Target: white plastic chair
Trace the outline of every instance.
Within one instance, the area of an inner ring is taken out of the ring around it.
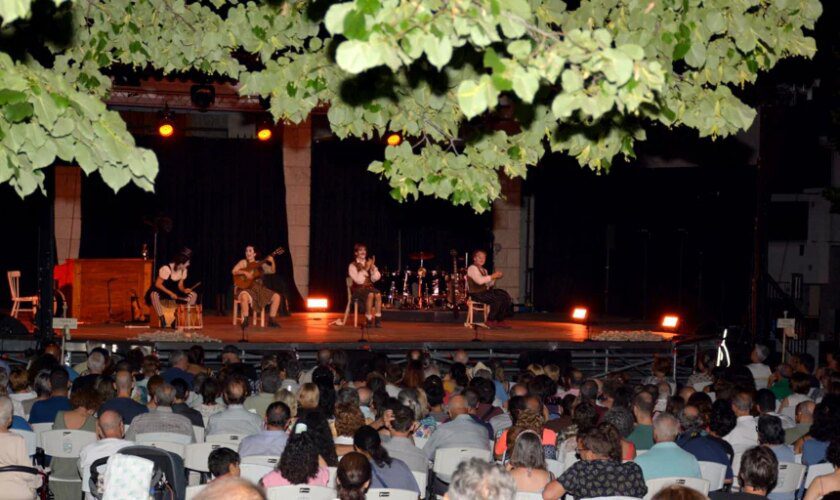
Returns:
[[[195,498],[206,486],[206,484],[200,484],[198,485],[186,486],[185,500],[191,500]]]
[[[802,486],[805,476],[807,467],[803,465],[789,462],[782,462],[778,464],[778,478],[776,486],[771,493],[790,493],[798,491]]]
[[[605,497],[594,497],[587,499],[590,500],[643,500],[637,497],[617,496],[607,496]]]
[[[203,443],[205,440],[205,428],[201,426],[195,426],[194,424],[193,428],[193,432],[195,436],[195,439],[196,443]]]
[[[41,437],[44,432],[51,431],[53,428],[54,423],[48,422],[50,423],[36,423],[30,424],[37,437],[37,446],[43,447],[42,443],[42,439]]]
[[[149,446],[164,450],[175,454],[181,457],[182,459],[185,458],[185,445],[183,444],[166,441],[145,441],[141,443],[146,446]]]
[[[244,434],[240,434],[224,433],[226,434],[205,435],[204,440],[207,443],[223,444],[235,450],[237,450],[242,439],[248,436]]]
[[[276,486],[267,489],[267,500],[332,500],[336,498],[337,494],[334,489],[320,486],[298,485],[290,486]]]
[[[559,477],[564,472],[564,468],[563,463],[558,460],[550,459],[546,459],[545,462],[546,462],[547,470],[553,474],[554,474],[555,478]]]
[[[37,312],[39,298],[37,295],[33,296],[20,296],[20,288],[19,284],[20,280],[21,272],[20,270],[7,271],[7,277],[10,289],[10,294],[12,302],[12,308],[10,314],[11,317],[17,318],[20,312],[31,312],[34,316]],[[22,308],[20,305],[24,303],[30,303],[32,307],[26,308]]]
[[[710,484],[710,491],[716,491],[723,488],[726,475],[727,466],[718,463],[706,461],[699,461],[699,464],[702,478],[708,480]]]
[[[429,438],[427,437],[416,437],[416,436],[412,439],[414,439],[414,443],[417,448],[422,449],[423,449],[426,444],[427,443]]]
[[[415,471],[411,471],[418,485],[421,494],[421,498],[425,498],[426,491],[428,482],[428,473],[421,472]]]
[[[800,453],[794,455],[794,463],[801,464],[802,462],[802,454]]]
[[[275,468],[279,462],[279,456],[262,455],[256,456],[249,456],[241,458],[241,464],[251,464],[267,466],[268,467]]]
[[[192,438],[185,434],[170,432],[148,432],[135,435],[135,442],[143,445],[154,442],[158,443],[161,442],[165,442],[186,445],[191,444]]]
[[[390,488],[386,489],[382,488],[372,488],[367,491],[366,496],[366,500],[371,500],[385,498],[395,500],[417,500],[418,496],[414,491]]]
[[[668,477],[666,478],[659,478],[646,481],[648,492],[644,499],[649,500],[658,492],[666,487],[673,485],[681,485],[699,492],[708,497],[710,485],[709,480],[694,478]]]
[[[571,451],[565,453],[563,459],[562,467],[562,471],[568,470],[571,466],[579,460],[577,456],[577,450]]]
[[[260,479],[274,470],[274,467],[261,464],[247,463],[242,462],[240,465],[240,477],[248,480],[258,485]]]
[[[9,432],[17,434],[24,438],[28,455],[31,456],[35,454],[37,449],[38,440],[38,436],[35,432],[17,429],[9,429]]]
[[[190,470],[206,473],[209,473],[208,462],[209,454],[214,450],[221,447],[227,447],[235,450],[235,448],[219,443],[195,443],[186,445],[184,451],[184,467]]]
[[[805,481],[805,488],[807,489],[816,478],[823,475],[830,474],[834,472],[834,468],[832,464],[828,463],[822,463],[809,466],[808,467],[807,473]]]
[[[444,448],[436,450],[433,470],[438,478],[447,483],[451,481],[451,476],[461,462],[474,458],[478,458],[487,461],[492,461],[492,451],[472,448]]]
[[[541,493],[525,492],[517,492],[514,500],[542,500],[543,497]]]
[[[732,466],[733,474],[736,479],[740,471],[740,466],[743,454],[742,452],[737,452],[733,455]]]
[[[57,458],[67,458],[78,459],[81,451],[84,447],[96,441],[96,435],[94,432],[78,430],[52,430],[41,433],[42,444],[45,454]],[[50,477],[50,482],[81,483],[81,478],[75,479],[69,479],[53,476]]]
[[[332,488],[336,488],[337,467],[328,467],[329,476],[328,480],[327,487]]]

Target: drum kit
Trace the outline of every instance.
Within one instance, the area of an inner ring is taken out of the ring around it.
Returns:
[[[404,269],[391,272],[383,272],[384,298],[383,305],[388,308],[407,310],[453,310],[464,309],[467,297],[465,286],[466,267],[467,257],[458,255],[455,250],[451,250],[450,255],[452,259],[451,272],[438,268],[430,271],[426,267],[427,261],[435,259],[435,253],[422,251],[412,253],[408,256],[415,264]]]

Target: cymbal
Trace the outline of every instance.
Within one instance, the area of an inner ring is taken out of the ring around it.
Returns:
[[[409,254],[409,259],[414,260],[427,260],[435,258],[435,254],[430,252],[420,251],[421,252],[416,252]]]

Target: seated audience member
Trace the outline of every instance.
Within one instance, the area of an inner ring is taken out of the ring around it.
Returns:
[[[28,414],[24,406],[25,403],[36,399],[38,395],[32,389],[29,377],[29,372],[20,366],[12,369],[9,375],[9,387],[11,391],[7,396],[12,400],[14,408],[14,415],[25,418]]]
[[[235,477],[230,477],[211,482],[194,498],[204,500],[266,500],[265,492],[259,487],[244,479]]]
[[[72,390],[75,391],[79,390],[85,387],[92,387],[98,376],[103,374],[106,368],[108,362],[105,354],[98,350],[94,349],[89,354],[87,358],[87,373],[80,376],[75,379],[72,384]]]
[[[641,392],[634,397],[632,409],[636,423],[633,431],[628,435],[627,440],[634,444],[636,451],[648,450],[654,445],[653,434],[652,416],[655,402],[652,394],[648,392]]]
[[[320,461],[327,466],[334,467],[338,464],[333,435],[328,420],[321,412],[316,410],[306,413],[302,418],[297,420],[298,423],[304,424],[312,438],[318,451]]]
[[[329,479],[329,473],[326,463],[319,462],[319,452],[313,435],[309,432],[305,424],[299,423],[294,426],[294,432],[289,438],[275,470],[263,477],[260,481],[262,486],[268,488],[276,486],[303,484],[322,486],[326,486]]]
[[[572,415],[572,423],[566,430],[564,435],[565,439],[560,446],[558,453],[561,459],[565,459],[566,454],[577,451],[578,436],[581,436],[597,425],[599,418],[596,407],[593,403],[587,401],[580,403],[574,407]]]
[[[642,382],[643,385],[653,386],[657,389],[660,383],[667,383],[670,389],[669,393],[672,394],[676,392],[676,384],[670,377],[673,372],[673,364],[670,357],[656,355],[651,367],[652,375],[645,378]],[[657,394],[658,390],[655,389],[652,394]]]
[[[90,490],[90,467],[98,459],[111,456],[123,448],[134,445],[133,441],[124,440],[125,432],[123,420],[120,414],[113,410],[101,411],[96,426],[97,441],[86,446],[81,450],[78,462],[79,475],[82,479],[82,489],[87,500],[95,499]]]
[[[196,442],[191,421],[183,415],[175,414],[172,410],[172,405],[175,400],[175,388],[169,384],[164,382],[155,388],[154,396],[152,400],[155,407],[152,411],[136,416],[126,434],[126,439],[134,441],[137,435],[147,433],[167,432],[181,434],[188,436],[191,442]]]
[[[223,367],[222,370],[226,375],[238,375],[244,377],[249,381],[257,381],[257,376],[256,369],[254,365],[250,363],[244,363],[240,357],[240,350],[234,345],[228,345],[223,348],[221,358]]]
[[[334,440],[336,452],[337,456],[342,456],[347,453],[353,451],[353,438],[357,430],[365,425],[365,420],[359,407],[348,403],[337,404],[335,410],[335,419],[334,424],[336,436]]]
[[[715,353],[712,351],[705,351],[698,356],[694,372],[687,380],[686,385],[701,391],[706,386],[711,385],[714,380],[712,375],[712,371],[715,367]]]
[[[31,431],[32,428],[21,415],[14,414],[16,408],[20,406],[15,404],[16,403],[8,392],[8,386],[9,378],[4,367],[0,367],[0,397],[8,397],[12,402],[13,406],[13,417],[10,425],[10,429],[23,430]]]
[[[679,447],[675,442],[680,430],[680,424],[678,419],[669,413],[661,413],[654,420],[654,440],[656,444],[646,453],[638,457],[634,460],[642,469],[645,481],[665,477],[701,477],[699,464],[695,456]]]
[[[209,374],[210,370],[205,365],[205,352],[203,346],[195,344],[191,346],[186,352],[189,364],[187,370],[190,373],[195,376],[202,374]]]
[[[101,404],[98,393],[91,386],[83,386],[82,388],[72,393],[70,399],[73,409],[68,411],[59,411],[56,415],[53,427],[54,430],[78,430],[96,432],[96,421],[95,414]],[[50,490],[57,500],[76,499],[81,496],[81,484],[79,480],[77,464],[78,458],[60,457],[53,457],[50,463],[51,471],[49,485]]]
[[[612,424],[618,431],[621,437],[622,453],[622,460],[633,460],[636,456],[635,445],[630,441],[626,439],[634,429],[634,417],[631,411],[625,407],[619,406],[613,406],[604,416],[602,421]]]
[[[0,467],[11,466],[19,466],[32,467],[32,461],[28,455],[24,438],[9,431],[13,415],[13,403],[8,397],[2,396],[0,400]],[[18,472],[0,473],[0,489],[4,498],[31,499],[35,497],[35,491],[41,484],[41,478],[36,475]]]
[[[723,446],[731,462],[734,457],[735,452],[731,444],[722,437],[727,435],[735,428],[737,421],[737,417],[732,409],[731,404],[725,400],[717,400],[712,404],[709,416],[709,423],[708,427],[709,437]],[[732,472],[737,474],[737,471]]]
[[[543,499],[556,500],[568,493],[577,499],[598,497],[623,496],[642,498],[648,492],[641,468],[634,462],[623,463],[619,460],[621,451],[617,430],[614,437],[603,428],[592,428],[582,436],[582,447],[578,451],[582,459],[573,464],[558,478],[547,486],[543,493]]]
[[[840,440],[834,440],[829,446],[826,453],[826,460],[834,467],[834,471],[828,474],[816,477],[808,488],[803,500],[818,500],[824,497],[830,493],[840,491]]]
[[[248,381],[240,376],[232,375],[226,380],[224,391],[224,401],[228,408],[209,417],[206,434],[213,435],[227,433],[249,435],[260,433],[262,425],[262,419],[257,415],[245,409],[243,404],[248,395]]]
[[[726,472],[725,479],[730,483],[733,478],[733,472],[731,466],[731,459],[725,447],[720,440],[716,440],[706,432],[707,426],[703,416],[698,408],[687,404],[680,416],[680,421],[683,431],[676,440],[677,444],[684,450],[692,454],[699,461],[713,462],[726,466]]]
[[[202,403],[196,408],[201,414],[205,424],[209,421],[209,417],[224,410],[226,406],[217,400],[221,394],[221,388],[219,380],[212,376],[205,379],[198,388],[200,392]]]
[[[433,417],[429,415],[429,407],[427,398],[424,390],[420,388],[408,388],[400,391],[397,398],[400,403],[413,411],[415,420],[418,424],[414,435],[417,437],[429,437],[437,427],[438,421]]]
[[[735,394],[731,403],[732,409],[737,418],[735,428],[728,434],[723,439],[730,443],[736,453],[742,452],[758,444],[758,438],[756,428],[756,420],[751,414],[753,403],[752,395],[748,392],[741,391]]]
[[[520,432],[526,430],[532,430],[542,437],[542,439],[545,459],[557,459],[557,436],[555,432],[544,427],[545,421],[543,414],[530,408],[526,408],[518,413],[516,422],[511,428],[504,430],[495,444],[494,453],[497,457],[503,457],[511,446],[516,435]]]
[[[785,430],[785,444],[793,445],[797,441],[804,436],[809,433],[813,420],[814,411],[816,404],[810,400],[799,403],[796,407],[795,416],[795,427]]]
[[[509,428],[513,425],[514,413],[525,408],[525,396],[527,396],[527,387],[516,384],[511,387],[510,392],[504,406],[506,411],[490,419],[489,423],[493,429],[494,435],[498,437],[504,430]],[[550,424],[556,421],[550,421],[546,423],[546,427],[549,428],[559,434],[558,429]],[[571,412],[568,417],[571,424]]]
[[[134,418],[138,415],[148,412],[148,408],[144,405],[137,402],[131,397],[135,386],[133,374],[126,370],[116,371],[114,378],[114,385],[116,392],[116,397],[106,401],[100,409],[100,412],[110,411],[114,411],[120,414],[122,421],[125,425],[130,425]]]
[[[293,419],[297,418],[297,413],[298,403],[296,395],[292,391],[285,389],[280,389],[275,395],[275,401],[285,403],[290,410],[290,414]]]
[[[191,422],[193,426],[204,427],[204,422],[202,414],[198,411],[192,408],[186,403],[190,395],[190,391],[187,382],[180,378],[175,378],[171,384],[175,389],[175,399],[172,405],[172,412],[187,417]]]
[[[795,412],[796,406],[800,403],[813,400],[808,396],[812,389],[810,376],[804,373],[794,373],[790,380],[790,384],[792,393],[782,400],[779,406],[779,412],[792,422],[795,418]]]
[[[65,368],[61,367],[56,367],[50,373],[50,386],[51,388],[50,397],[44,400],[35,402],[30,413],[29,424],[42,423],[51,423],[55,420],[56,414],[60,411],[68,411],[73,408],[68,397],[69,389],[69,375]]]
[[[288,439],[287,429],[291,419],[289,407],[281,402],[274,402],[267,407],[265,418],[265,429],[257,434],[248,436],[241,440],[239,447],[239,455],[243,458],[250,456],[281,456]]]
[[[360,409],[362,413],[365,418],[366,422],[371,422],[375,420],[375,416],[371,408],[371,402],[373,393],[368,387],[362,387],[357,389],[359,400]]]
[[[781,421],[778,417],[769,415],[763,415],[757,419],[757,426],[758,440],[760,445],[766,447],[772,451],[776,457],[779,463],[794,463],[795,461],[793,450],[790,446],[784,444],[784,432]],[[794,500],[795,495],[793,491],[790,493],[771,493],[767,496],[773,500]]]
[[[29,399],[22,402],[23,411],[28,421],[33,406],[36,402],[45,400],[49,398],[51,393],[50,380],[50,370],[41,370],[35,373],[32,385],[34,391],[37,396],[33,399]]]
[[[370,462],[367,457],[360,453],[354,452],[350,452],[342,457],[337,467],[336,486],[339,500],[365,500],[368,488],[369,490],[372,475]]]
[[[212,451],[208,457],[208,468],[212,476],[214,481],[219,479],[240,476],[240,466],[241,460],[240,456],[237,452],[225,447],[219,447]]]
[[[827,395],[815,408],[812,426],[801,447],[802,453],[802,464],[811,465],[825,461],[828,445],[835,439],[840,438],[840,425],[837,425],[837,417],[840,413],[840,396],[834,395]]]
[[[766,346],[758,344],[754,348],[751,353],[751,359],[752,363],[747,366],[753,377],[755,384],[757,390],[768,388],[768,382],[772,374],[772,372],[768,366],[764,362],[770,354],[770,349]]]
[[[245,409],[256,412],[261,418],[265,418],[265,412],[268,407],[274,400],[275,393],[280,389],[280,384],[281,380],[279,372],[276,368],[269,368],[261,372],[260,377],[260,384],[259,393],[249,396],[245,401],[244,405]]]
[[[155,394],[148,389],[148,384],[153,377],[159,377],[160,365],[160,361],[158,357],[154,355],[148,355],[143,358],[141,366],[141,375],[137,380],[135,386],[135,392],[141,404],[148,404]]]
[[[310,382],[302,384],[298,393],[298,415],[301,416],[307,412],[318,410],[319,406],[318,405],[320,398],[320,390],[316,384]]]
[[[401,406],[394,409],[393,414],[393,419],[385,424],[390,434],[390,439],[383,444],[389,455],[405,462],[412,471],[427,473],[429,468],[428,460],[422,450],[416,446],[411,437],[416,423],[414,419],[414,414],[410,408]]]
[[[783,363],[778,365],[775,372],[771,376],[768,382],[770,384],[769,388],[780,402],[793,393],[790,384],[790,379],[794,372],[792,367],[788,363]]]
[[[482,378],[473,378],[469,384],[470,388],[474,389],[478,395],[479,402],[476,409],[475,415],[483,422],[488,423],[494,417],[503,413],[502,409],[493,405],[495,398],[495,387],[490,379]]]
[[[738,478],[741,491],[737,493],[729,493],[722,490],[710,493],[710,500],[756,500],[767,497],[768,493],[775,488],[778,478],[778,462],[773,452],[765,447],[758,446],[747,450],[742,457]]]
[[[391,457],[382,445],[381,438],[378,432],[369,426],[363,426],[354,434],[354,445],[355,451],[363,454],[371,461],[372,475],[371,488],[396,488],[415,492],[420,495],[419,487],[409,467],[401,460]]]
[[[547,471],[542,445],[542,437],[532,430],[526,430],[519,433],[515,438],[507,465],[508,470],[516,482],[517,492],[542,493],[546,486],[555,479],[552,474]]]
[[[774,394],[768,389],[762,389],[757,391],[755,397],[755,403],[760,416],[773,416],[779,418],[784,429],[792,428],[796,425],[793,416],[789,417],[785,414],[775,412],[777,402]],[[793,408],[791,412],[793,414]]]
[[[169,356],[170,367],[160,374],[167,383],[171,384],[177,377],[183,379],[191,389],[194,379],[194,375],[188,371],[190,363],[187,354],[183,351],[173,351]]]
[[[700,492],[685,486],[675,484],[666,487],[657,492],[652,498],[652,500],[706,500],[707,498]]]
[[[439,376],[434,375],[426,378],[423,385],[423,389],[426,394],[429,406],[429,416],[435,419],[439,424],[444,422],[449,418],[443,406],[445,394],[442,381]]]
[[[456,447],[460,446],[479,449],[490,449],[490,442],[487,436],[487,431],[484,426],[478,423],[469,415],[466,400],[463,396],[457,395],[450,399],[448,410],[450,418],[449,422],[439,425],[436,431],[432,434],[422,450],[430,461],[434,460],[435,452],[439,449]]]
[[[446,500],[514,500],[516,493],[516,484],[512,476],[500,466],[494,463],[489,463],[476,458],[472,458],[459,464],[452,476],[452,480],[448,490],[443,497]]]

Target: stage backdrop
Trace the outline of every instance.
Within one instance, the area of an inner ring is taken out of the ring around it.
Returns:
[[[231,268],[243,256],[245,244],[255,244],[264,254],[278,246],[288,247],[288,241],[282,149],[280,141],[265,143],[253,140],[190,138],[167,140],[142,136],[137,143],[155,150],[160,164],[155,193],[146,193],[131,185],[116,194],[96,175],[84,178],[82,188],[82,229],[80,257],[140,257],[143,243],[153,250],[155,219],[167,218],[171,220],[170,232],[163,228],[158,232],[158,268],[183,246],[191,247],[193,255],[187,286],[201,280],[204,306],[214,308],[223,296],[227,307],[231,306],[232,289]],[[278,276],[269,278],[269,286],[287,289],[294,307],[299,310],[302,302],[294,284],[290,258],[288,253],[278,259]]]
[[[380,270],[397,271],[401,256],[402,268],[417,269],[419,262],[408,260],[409,253],[423,250],[435,253],[435,258],[425,263],[427,270],[441,269],[451,273],[453,263],[449,253],[453,248],[461,255],[475,248],[492,248],[492,220],[489,213],[478,215],[468,207],[455,207],[445,201],[428,198],[399,204],[390,197],[388,182],[365,170],[370,162],[383,157],[384,145],[351,141],[328,141],[313,145],[310,275],[310,295],[328,296],[332,310],[343,310],[347,300],[345,282],[348,264],[353,260],[353,247],[356,242],[366,243]]]

